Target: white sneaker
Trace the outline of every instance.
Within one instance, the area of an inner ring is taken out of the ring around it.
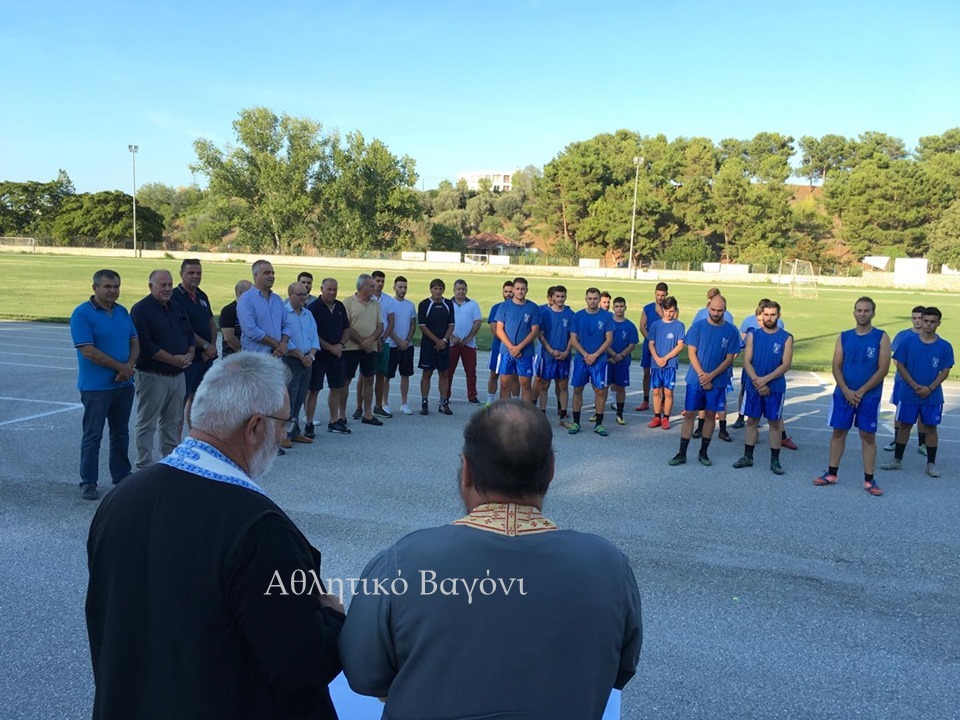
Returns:
[[[412,415],[413,413],[411,409],[406,403],[401,406],[401,410],[402,414],[407,415]]]
[[[392,415],[391,407],[390,409],[389,405],[384,404],[381,409],[388,415]]]
[[[939,471],[933,463],[927,463],[925,471],[927,475],[934,478],[938,478],[941,476]]]

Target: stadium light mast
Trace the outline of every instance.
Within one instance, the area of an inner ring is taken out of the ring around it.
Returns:
[[[133,200],[132,204],[133,210],[133,245],[134,257],[137,257],[137,236],[136,213],[136,194],[137,190],[136,179],[136,164],[135,160],[138,149],[138,145],[129,144],[128,149],[131,154],[132,160],[133,184]]]
[[[629,270],[633,272],[634,266],[634,244],[635,230],[636,212],[638,191],[639,169],[645,158],[634,156],[633,161],[636,167],[635,180],[635,189],[633,203],[629,254],[628,263]]]

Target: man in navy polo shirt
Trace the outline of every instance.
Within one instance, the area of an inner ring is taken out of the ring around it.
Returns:
[[[307,308],[316,319],[320,348],[312,367],[311,378],[304,411],[306,420],[305,437],[315,438],[314,418],[319,391],[323,389],[325,379],[329,389],[328,398],[329,417],[328,432],[339,434],[350,434],[345,415],[346,396],[345,369],[342,355],[349,335],[350,324],[344,304],[337,299],[338,283],[335,278],[324,278],[321,284],[321,295]]]
[[[193,330],[185,312],[179,304],[170,302],[173,291],[172,277],[169,271],[157,268],[148,276],[150,293],[131,308],[130,315],[138,334],[141,351],[136,363],[137,423],[136,428],[137,468],[142,469],[152,464],[154,436],[159,429],[161,455],[166,456],[180,443],[186,389],[183,372],[193,363],[196,349]]]
[[[205,374],[217,357],[216,339],[218,331],[217,324],[213,317],[212,308],[208,297],[199,287],[202,276],[202,267],[199,259],[184,259],[181,264],[180,273],[181,283],[174,289],[171,299],[182,307],[190,321],[194,334],[196,349],[195,360],[185,372],[186,394],[184,418],[189,428],[190,421],[189,416],[193,397]]]
[[[78,384],[84,409],[80,462],[81,498],[89,500],[98,499],[99,455],[104,423],[109,422],[110,472],[114,485],[131,473],[131,464],[128,457],[129,437],[129,422],[134,396],[134,368],[140,349],[137,332],[126,309],[117,303],[121,281],[118,272],[104,268],[93,275],[93,295],[73,311],[70,322],[72,340],[77,351],[79,369]]]

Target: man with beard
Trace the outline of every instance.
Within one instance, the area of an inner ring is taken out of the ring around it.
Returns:
[[[255,481],[270,468],[286,430],[291,424],[286,371],[281,361],[268,355],[243,351],[214,365],[195,396],[191,434],[165,460],[128,478],[102,501],[90,529],[87,546],[89,577],[85,611],[96,688],[93,713],[95,720],[156,717],[204,720],[233,718],[336,718],[327,685],[341,670],[336,643],[344,618],[342,605],[333,596],[322,594],[319,584],[303,593],[290,592],[291,577],[319,578],[321,555]]]
[[[779,326],[780,304],[765,298],[760,305],[760,327],[746,334],[744,353],[745,397],[744,412],[746,423],[744,455],[733,464],[734,468],[752,467],[755,447],[759,436],[759,419],[766,416],[769,426],[769,439],[771,451],[770,470],[779,476],[784,473],[779,461],[783,428],[782,416],[786,386],[785,374],[792,367],[793,337]]]
[[[374,593],[357,588],[339,644],[346,678],[356,692],[385,699],[384,718],[601,718],[612,688],[622,689],[635,673],[642,642],[640,595],[629,561],[619,549],[600,536],[559,528],[542,514],[543,500],[554,474],[553,434],[549,420],[530,401],[503,400],[474,413],[465,426],[458,485],[466,516],[448,525],[411,533],[375,557],[362,572],[363,587],[409,581],[407,592]],[[572,615],[577,618],[575,630],[559,630]],[[472,598],[464,597],[473,582]]]

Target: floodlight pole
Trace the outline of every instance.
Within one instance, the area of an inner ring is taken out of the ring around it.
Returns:
[[[132,158],[133,184],[133,200],[132,204],[133,208],[133,245],[134,257],[137,257],[137,234],[136,211],[136,194],[137,190],[136,179],[136,164],[135,160],[138,149],[138,145],[128,144],[128,149],[131,154]]]
[[[634,156],[633,161],[636,167],[635,178],[635,188],[633,204],[629,253],[628,264],[628,269],[632,272],[634,268],[634,242],[635,230],[636,212],[638,192],[639,168],[643,162],[643,158]]]

